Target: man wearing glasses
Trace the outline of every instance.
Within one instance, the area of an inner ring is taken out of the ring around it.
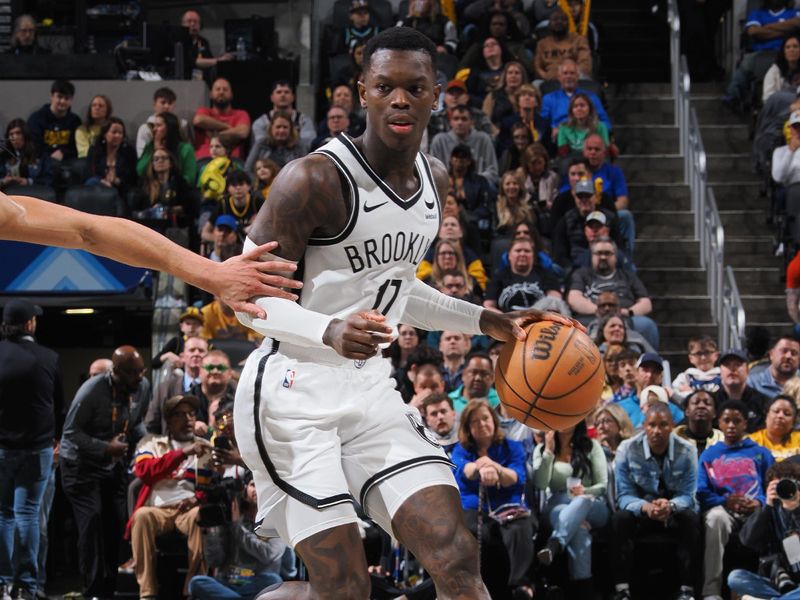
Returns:
[[[214,419],[215,412],[223,405],[234,400],[236,386],[232,378],[232,371],[229,358],[222,350],[211,350],[203,359],[200,371],[200,384],[192,386],[191,393],[197,397],[199,404],[195,426],[195,434],[204,436],[215,424]]]
[[[60,458],[62,485],[73,510],[78,537],[78,566],[84,581],[83,596],[88,597],[110,598],[114,596],[120,545],[127,515],[126,497],[128,484],[127,467],[131,450],[144,434],[143,420],[150,400],[150,383],[144,376],[146,370],[142,357],[133,346],[120,346],[112,354],[112,371],[87,380],[79,389],[68,411],[62,436]]]
[[[140,599],[155,599],[158,595],[158,588],[155,539],[162,534],[175,529],[187,536],[188,562],[184,595],[188,594],[188,582],[193,576],[206,571],[203,554],[202,532],[197,523],[199,511],[198,488],[210,482],[212,473],[212,447],[208,441],[195,435],[195,426],[201,403],[196,396],[184,394],[170,397],[165,403],[164,410],[167,420],[167,435],[146,437],[137,446],[134,461],[134,475],[143,482],[126,533],[131,540]]]
[[[652,303],[644,285],[634,273],[617,267],[616,245],[610,238],[600,237],[590,244],[592,263],[591,267],[583,267],[573,272],[568,289],[567,301],[576,318],[582,322],[588,322],[597,312],[597,303],[600,293],[608,291],[615,293],[619,299],[621,316],[629,317],[634,329],[643,335],[653,348],[659,348],[659,333],[656,323],[647,316],[652,310]]]

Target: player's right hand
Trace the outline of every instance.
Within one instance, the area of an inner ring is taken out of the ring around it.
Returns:
[[[323,336],[323,342],[332,348],[343,357],[355,360],[365,360],[375,356],[378,352],[380,344],[392,342],[392,328],[384,324],[385,317],[374,311],[353,313],[344,319],[333,319],[329,324]]]

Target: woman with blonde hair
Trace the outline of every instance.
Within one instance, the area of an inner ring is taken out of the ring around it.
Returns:
[[[783,387],[783,394],[794,399],[795,404],[800,410],[800,377],[795,375],[786,382]],[[795,422],[795,429],[800,429],[800,425]]]
[[[489,117],[495,128],[499,128],[504,119],[514,114],[517,110],[517,94],[521,86],[528,83],[527,73],[523,65],[517,61],[509,61],[504,66],[496,88],[487,94],[482,105],[482,112]]]
[[[482,294],[482,289],[471,275],[466,265],[461,247],[458,243],[450,240],[441,239],[433,246],[432,258],[430,262],[423,260],[418,269],[416,276],[437,289],[443,284],[444,272],[455,270],[463,274],[468,290],[477,290]],[[426,268],[422,268],[426,262]]]
[[[529,205],[529,194],[526,189],[524,179],[519,171],[507,171],[501,177],[497,200],[497,232],[508,231],[521,222],[535,223],[535,216]]]
[[[90,148],[100,136],[100,131],[108,122],[113,113],[112,103],[108,97],[102,94],[98,94],[93,97],[90,103],[84,123],[78,127],[75,133],[75,141],[78,157],[83,158],[87,156]]]
[[[600,407],[594,414],[594,427],[596,438],[606,452],[608,460],[612,460],[619,445],[625,440],[634,436],[634,428],[628,415],[624,409],[619,404],[611,403]]]

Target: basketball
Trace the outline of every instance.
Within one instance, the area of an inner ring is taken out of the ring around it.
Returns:
[[[525,341],[507,342],[497,361],[495,381],[496,390],[509,415],[527,426],[542,430],[562,430],[576,424],[589,414],[600,398],[605,378],[605,372],[602,359],[596,346],[588,336],[577,328],[550,321],[539,321],[526,327],[527,335]]]

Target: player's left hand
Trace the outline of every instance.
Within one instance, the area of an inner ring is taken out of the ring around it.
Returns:
[[[560,323],[567,326],[579,328],[582,332],[586,331],[585,327],[575,320],[556,313],[540,311],[535,309],[528,309],[521,311],[514,311],[506,313],[501,313],[485,310],[480,314],[480,328],[483,333],[497,340],[504,341],[524,340],[526,336],[524,328],[534,322],[546,320]]]
[[[280,288],[289,288],[298,289],[302,287],[302,282],[278,275],[272,273],[297,270],[295,264],[279,261],[260,261],[259,258],[264,254],[275,250],[278,246],[278,242],[270,242],[255,248],[241,255],[230,258],[223,263],[216,263],[217,272],[212,279],[212,287],[209,291],[218,296],[235,311],[246,313],[254,317],[263,319],[267,317],[264,310],[248,299],[259,296],[268,296],[297,301],[297,295]]]

